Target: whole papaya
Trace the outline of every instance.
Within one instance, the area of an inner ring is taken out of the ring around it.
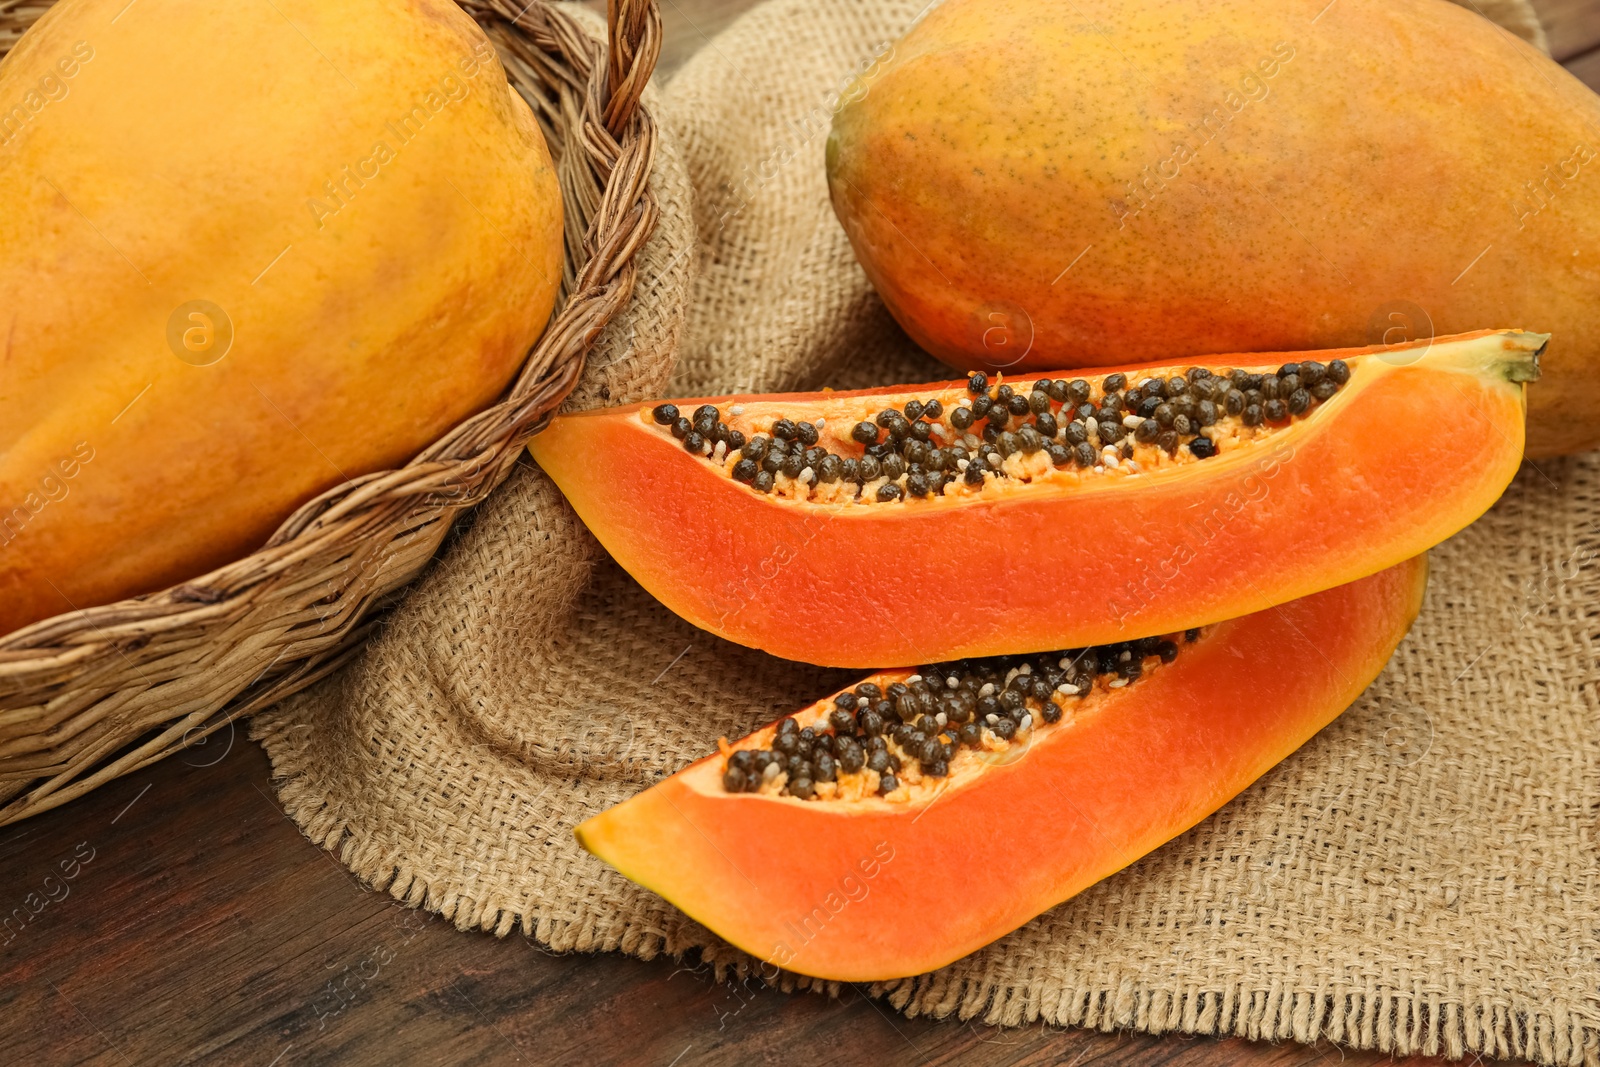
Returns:
[[[28,31],[0,65],[0,425],[0,633],[60,612],[161,588],[253,551],[295,507],[342,480],[400,464],[504,389],[548,320],[561,279],[562,214],[558,183],[541,131],[478,26],[449,0],[285,0],[226,5],[197,0],[62,0]]]
[[[1557,454],[1600,446],[1600,98],[1542,54],[1470,11],[1441,0],[947,0],[853,85],[836,114],[826,154],[833,204],[869,277],[906,331],[932,354],[961,369],[1082,366],[1234,351],[1270,351],[1384,343],[1482,328],[1519,327],[1553,333],[1540,382],[1529,391],[1528,454]]]

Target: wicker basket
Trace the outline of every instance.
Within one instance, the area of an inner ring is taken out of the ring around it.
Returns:
[[[402,468],[353,479],[299,508],[254,555],[163,592],[54,617],[0,638],[0,825],[44,811],[186,747],[242,716],[282,699],[336,669],[359,647],[379,609],[423,569],[459,515],[483,499],[509,474],[523,447],[570,391],[597,334],[630,298],[635,279],[634,257],[654,229],[658,208],[647,184],[655,153],[655,122],[639,101],[660,50],[660,19],[655,0],[609,0],[609,51],[593,40],[570,15],[541,1],[463,0],[463,5],[496,44],[511,81],[533,107],[556,160],[566,213],[564,283],[556,314],[502,401],[464,421]],[[48,8],[49,3],[0,0],[0,55]]]

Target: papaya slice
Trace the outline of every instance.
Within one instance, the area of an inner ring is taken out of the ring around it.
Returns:
[[[878,674],[721,750],[575,828],[581,846],[740,948],[776,967],[841,982],[886,980],[930,971],[978,949],[1156,848],[1220,807],[1336,717],[1376,677],[1420,609],[1427,562],[1420,556],[1364,579],[1235,620],[1148,643],[940,665]],[[933,722],[919,691],[932,691]],[[961,735],[981,722],[976,743]]]
[[[1410,345],[1295,354],[1241,355],[1185,364],[1114,367],[1006,382],[986,378],[866,391],[717,398],[619,407],[558,417],[530,448],[601,543],[646,589],[682,617],[722,637],[797,661],[864,668],[1109,643],[1233,618],[1363,577],[1423,552],[1474,520],[1496,500],[1518,468],[1523,447],[1525,382],[1535,378],[1545,335],[1500,330]]]

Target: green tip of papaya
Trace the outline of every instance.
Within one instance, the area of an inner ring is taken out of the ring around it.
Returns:
[[[1530,352],[1521,352],[1510,354],[1503,364],[1508,382],[1529,383],[1538,381],[1542,375],[1541,360],[1547,350],[1550,339],[1550,334],[1537,334],[1532,335],[1539,340],[1538,347]]]

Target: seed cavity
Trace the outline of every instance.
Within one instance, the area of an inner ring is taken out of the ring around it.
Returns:
[[[981,494],[993,486],[1103,476],[1129,476],[1216,457],[1273,433],[1332,399],[1351,377],[1346,362],[1286,363],[1273,373],[1191,366],[1181,375],[1135,381],[1118,372],[1098,382],[1043,378],[1028,385],[997,382],[978,371],[967,378],[965,396],[906,400],[900,408],[866,409],[828,433],[826,420],[749,419],[745,405],[699,405],[687,416],[671,402],[649,408],[647,422],[676,437],[686,452],[702,457],[753,491],[811,503],[922,506],[937,498]],[[723,418],[743,420],[736,429]]]
[[[991,759],[1029,741],[1041,730],[1069,727],[1083,701],[1097,692],[1125,688],[1178,659],[1181,644],[1199,640],[1203,631],[1195,628],[1184,633],[1099,646],[929,664],[884,688],[868,681],[820,703],[808,726],[792,715],[780,720],[762,747],[724,748],[723,787],[730,793],[751,792],[821,802],[880,796],[895,801],[913,800],[952,775],[961,775],[980,760]]]

